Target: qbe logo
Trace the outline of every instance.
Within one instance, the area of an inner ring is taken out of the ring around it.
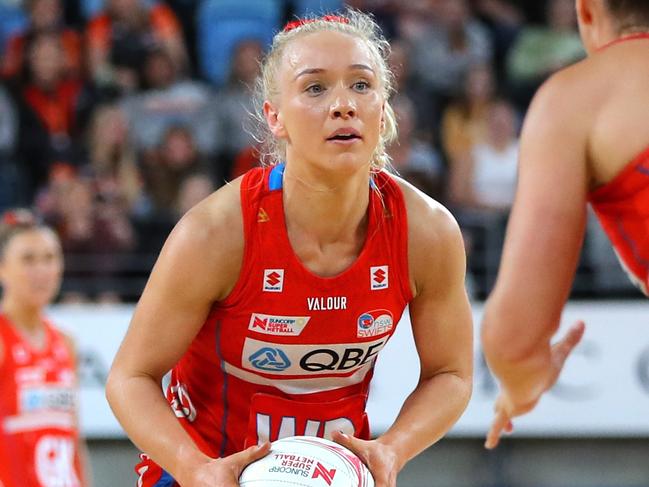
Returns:
[[[383,309],[379,309],[366,312],[360,315],[357,321],[357,337],[372,337],[388,333],[392,330],[394,324],[393,315],[389,310]]]
[[[264,347],[249,356],[249,361],[254,368],[266,371],[283,371],[291,366],[291,362],[286,354],[279,348]]]
[[[370,267],[370,278],[371,290],[376,290],[387,289],[389,284],[388,265],[382,266],[374,266]]]
[[[264,269],[263,291],[268,292],[282,292],[283,288],[284,276],[284,269]]]

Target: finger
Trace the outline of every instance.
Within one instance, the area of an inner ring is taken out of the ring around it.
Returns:
[[[358,455],[359,455],[357,442],[355,437],[348,435],[340,431],[334,431],[332,435],[332,440],[344,446],[353,452]]]
[[[513,430],[513,424],[511,420],[509,420],[506,424],[504,428],[504,431],[507,433],[511,433]]]
[[[553,346],[553,352],[557,361],[561,364],[563,364],[572,351],[579,343],[584,335],[585,325],[583,321],[577,321],[568,331],[562,339]]]
[[[496,414],[491,427],[487,435],[485,443],[485,448],[490,449],[497,447],[502,433],[507,424],[511,422],[509,417],[501,410],[496,413]]]
[[[267,455],[270,450],[270,442],[266,442],[260,445],[254,445],[242,451],[232,455],[228,458],[234,463],[235,470],[236,468],[238,476],[244,468],[251,463]]]

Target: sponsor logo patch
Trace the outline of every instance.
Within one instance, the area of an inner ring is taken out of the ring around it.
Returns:
[[[376,290],[387,289],[389,284],[388,265],[382,266],[370,266],[370,284],[371,290]]]
[[[392,313],[388,310],[384,309],[379,309],[366,312],[359,316],[357,322],[357,337],[372,337],[388,333],[392,330],[394,322]]]
[[[263,291],[268,292],[282,292],[283,288],[284,274],[284,269],[264,269]]]
[[[279,348],[263,347],[250,355],[248,359],[251,365],[256,369],[267,371],[283,371],[291,366],[291,362],[283,350]]]
[[[299,336],[311,317],[291,316],[281,316],[252,313],[248,329],[256,332],[270,335],[285,336]]]
[[[281,375],[309,376],[320,375],[342,375],[347,376],[364,367],[370,367],[378,354],[388,341],[388,337],[383,337],[372,341],[360,343],[322,344],[282,344],[280,349],[278,344],[249,338],[245,339],[242,355],[242,365],[245,369]]]
[[[323,465],[319,462],[317,462],[316,466],[313,473],[312,478],[321,478],[325,481],[327,485],[331,485],[333,481],[336,472],[336,468],[328,469]]]

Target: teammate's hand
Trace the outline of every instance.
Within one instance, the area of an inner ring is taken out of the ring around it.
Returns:
[[[486,439],[485,448],[490,449],[496,448],[503,433],[509,433],[513,431],[512,419],[531,411],[538,403],[543,393],[548,390],[555,384],[568,357],[583,337],[585,326],[584,321],[577,321],[570,329],[563,338],[551,347],[550,368],[548,372],[547,381],[541,393],[535,398],[524,403],[516,402],[505,392],[501,391],[494,405],[494,418]]]
[[[394,451],[374,440],[369,441],[356,438],[345,434],[341,432],[334,432],[332,439],[343,446],[347,448],[357,455],[369,469],[374,479],[376,487],[396,487],[396,481],[399,468],[397,455]]]
[[[223,458],[214,459],[193,470],[189,476],[189,480],[182,484],[185,487],[239,487],[239,477],[246,466],[255,461],[267,455],[270,450],[270,443],[267,442],[261,445],[254,445],[242,451]]]

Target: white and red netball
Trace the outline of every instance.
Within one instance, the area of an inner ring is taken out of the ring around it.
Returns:
[[[241,487],[374,487],[374,481],[368,469],[356,455],[346,448],[334,442],[315,437],[294,436],[272,442],[270,453],[265,457],[251,464],[242,472],[239,481]]]

